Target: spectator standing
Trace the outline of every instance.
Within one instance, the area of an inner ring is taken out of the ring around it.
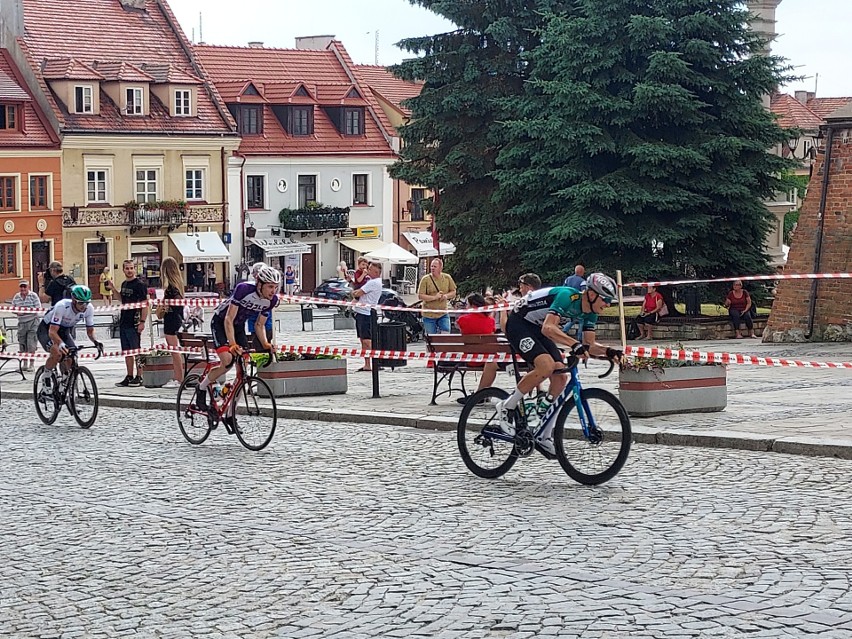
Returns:
[[[121,348],[124,351],[139,349],[141,344],[141,334],[144,329],[149,309],[146,303],[140,308],[127,308],[121,310],[119,321],[119,333]],[[148,298],[147,287],[136,275],[136,263],[132,260],[123,260],[123,271],[126,279],[122,284],[120,290],[120,297],[122,305],[147,302]],[[141,372],[136,363],[136,376],[134,373],[135,355],[126,355],[125,360],[127,373],[124,379],[115,384],[121,387],[137,387],[142,385]],[[113,282],[112,289],[116,290]]]
[[[37,280],[39,284],[39,297],[42,302],[49,302],[51,308],[58,302],[63,299],[70,298],[70,288],[76,284],[75,280],[70,276],[63,273],[63,267],[61,262],[54,261],[49,264],[48,272],[38,275]]]
[[[735,338],[739,339],[743,338],[741,327],[743,321],[750,332],[750,338],[756,338],[753,327],[753,321],[751,313],[752,309],[752,302],[749,294],[743,287],[741,280],[735,280],[732,285],[732,289],[728,294],[725,300],[724,304],[728,311],[730,320],[735,332]]]
[[[353,294],[357,301],[363,304],[374,305],[378,304],[382,292],[381,269],[381,264],[377,262],[368,263],[366,271],[368,278],[361,287],[356,289]],[[369,307],[355,306],[354,310],[355,314],[356,334],[360,341],[363,349],[368,350],[372,349],[371,316],[371,311]],[[365,358],[365,365],[358,371],[371,371],[371,358]]]
[[[648,286],[647,290],[640,313],[636,318],[636,322],[640,332],[638,339],[653,339],[653,326],[658,323],[663,309],[665,305],[664,299],[654,286]]]
[[[216,275],[215,268],[213,264],[208,264],[206,270],[208,289],[211,293],[216,291]]]
[[[196,291],[202,291],[204,287],[204,272],[201,264],[194,264],[188,276],[188,284]]]
[[[11,302],[13,306],[35,309],[32,313],[26,312],[18,314],[18,322],[17,327],[18,333],[19,351],[23,353],[35,353],[38,343],[36,334],[40,320],[36,311],[41,309],[41,301],[38,295],[30,289],[28,281],[22,280],[19,284],[19,291],[14,296]],[[22,360],[21,368],[25,371],[34,371],[34,359]]]
[[[104,267],[100,277],[100,293],[104,301],[104,305],[112,305],[112,300],[113,292],[110,285],[112,280],[108,267]]]
[[[294,269],[292,265],[288,264],[286,267],[284,275],[285,287],[285,292],[288,294],[293,294],[293,291],[296,279],[296,274]]]
[[[491,313],[479,312],[473,312],[460,315],[457,320],[457,325],[462,335],[473,335],[494,334],[496,330],[495,320]],[[477,392],[494,384],[498,370],[498,363],[484,363],[482,374],[477,388]],[[466,299],[466,308],[481,308],[488,304],[487,300],[479,293],[471,293]],[[467,401],[467,397],[458,397],[457,402],[464,405]]]
[[[161,267],[161,275],[164,288],[164,300],[180,300],[185,298],[185,290],[178,264],[173,257],[166,257],[163,261]],[[165,340],[168,345],[176,348],[180,345],[177,335],[183,323],[184,317],[184,305],[164,305],[164,313],[162,317]],[[172,354],[174,378],[165,384],[163,388],[178,388],[183,380],[183,362],[181,354],[174,352]]]
[[[578,291],[582,290],[582,287],[585,282],[585,270],[583,265],[575,265],[574,274],[567,277],[564,281],[563,286],[572,288]]]
[[[443,261],[439,258],[434,258],[430,265],[430,273],[421,279],[418,289],[418,297],[423,303],[423,308],[431,310],[422,312],[424,329],[427,334],[450,333],[450,320],[447,312],[450,300],[456,296],[456,285],[450,274],[443,272]]]

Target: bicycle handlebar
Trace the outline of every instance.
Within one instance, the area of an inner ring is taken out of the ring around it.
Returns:
[[[97,346],[91,345],[89,346],[76,346],[72,348],[67,348],[66,353],[66,357],[75,356],[79,351],[92,349],[96,349],[98,353],[94,359],[96,360],[100,358],[103,354],[103,345]]]

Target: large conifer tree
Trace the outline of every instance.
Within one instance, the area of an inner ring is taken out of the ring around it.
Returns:
[[[506,217],[523,223],[506,229],[501,250],[510,250],[519,263],[554,282],[578,262],[608,271],[620,268],[633,278],[681,274],[706,276],[764,272],[768,265],[763,246],[771,218],[761,201],[782,187],[777,178],[789,164],[767,151],[786,138],[761,100],[778,86],[783,71],[778,60],[760,54],[764,43],[747,27],[748,16],[739,0],[577,0],[570,15],[551,13],[541,34],[541,45],[523,55],[531,75],[524,89],[502,100],[500,108],[511,115],[499,143],[498,169],[491,176],[500,185],[494,218]],[[483,218],[482,229],[501,227]]]
[[[490,0],[452,1],[410,0],[447,18],[459,27],[455,32],[405,40],[399,46],[419,56],[392,68],[400,78],[425,82],[419,96],[409,101],[413,120],[401,130],[404,143],[401,161],[392,167],[391,174],[412,184],[440,189],[441,196],[435,211],[441,238],[456,243],[457,251],[450,264],[453,276],[468,289],[515,280],[521,267],[521,255],[527,247],[503,240],[513,240],[526,221],[516,216],[505,216],[505,205],[493,201],[497,183],[492,175],[502,143],[503,128],[499,123],[507,117],[502,99],[523,93],[529,69],[521,57],[522,52],[533,50],[538,43],[537,27],[542,26],[546,14],[572,3],[553,0]]]

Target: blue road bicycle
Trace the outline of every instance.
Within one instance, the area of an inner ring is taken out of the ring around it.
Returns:
[[[547,424],[555,418],[553,436],[556,458],[565,472],[577,482],[588,485],[602,484],[616,475],[624,465],[630,450],[632,434],[628,413],[615,395],[600,388],[582,388],[578,374],[578,358],[570,355],[564,371],[571,375],[565,389],[541,417],[540,423],[529,426],[528,405],[534,405],[525,398],[508,415],[516,430],[514,437],[501,431],[496,403],[508,397],[508,391],[494,387],[485,388],[470,396],[464,406],[457,427],[458,446],[465,465],[477,476],[490,479],[497,478],[509,471],[519,458],[529,456],[536,450],[549,459],[555,458],[536,443],[536,438],[544,432]],[[615,362],[610,360],[610,368],[598,378],[604,378],[612,372]],[[573,410],[577,422],[566,423]],[[515,376],[520,379],[516,367]]]

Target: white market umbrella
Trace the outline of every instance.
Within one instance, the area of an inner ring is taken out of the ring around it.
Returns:
[[[363,255],[368,259],[374,261],[391,264],[417,264],[419,260],[417,256],[409,252],[391,241],[381,248]]]

